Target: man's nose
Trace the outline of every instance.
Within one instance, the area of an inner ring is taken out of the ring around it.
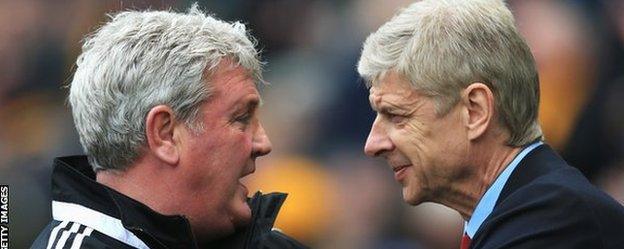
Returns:
[[[263,156],[270,153],[272,149],[272,145],[262,125],[260,123],[259,126],[253,137],[253,155],[254,157],[258,157]]]
[[[388,136],[382,124],[379,116],[377,116],[372,126],[364,148],[365,154],[371,157],[381,156],[384,152],[392,151],[394,149],[394,145]]]

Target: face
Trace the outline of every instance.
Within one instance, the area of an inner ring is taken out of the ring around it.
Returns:
[[[251,215],[250,207],[245,203],[249,190],[240,182],[241,178],[255,172],[255,158],[268,154],[271,150],[271,144],[257,116],[257,111],[260,101],[260,97],[253,80],[245,69],[239,66],[235,66],[225,59],[210,78],[212,84],[213,94],[201,107],[200,118],[204,128],[198,134],[186,128],[181,136],[180,163],[183,182],[189,198],[183,207],[197,238],[212,238],[232,233],[237,228],[249,222]]]
[[[465,173],[462,168],[464,156],[466,151],[466,136],[462,127],[459,105],[455,106],[451,111],[443,116],[436,115],[433,98],[424,96],[412,88],[409,83],[396,73],[390,72],[370,89],[369,100],[372,108],[377,112],[377,116],[373,124],[365,146],[366,154],[373,157],[382,157],[386,159],[390,167],[395,173],[395,178],[402,186],[403,199],[409,204],[416,205],[425,201],[432,201],[436,202],[452,189],[457,180]]]

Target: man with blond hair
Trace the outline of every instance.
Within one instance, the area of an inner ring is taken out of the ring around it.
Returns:
[[[254,172],[256,158],[271,152],[271,144],[257,116],[257,110],[261,102],[257,87],[262,81],[260,59],[243,24],[223,22],[203,13],[194,5],[187,14],[168,11],[128,11],[115,14],[110,21],[85,40],[70,89],[69,100],[80,141],[87,155],[57,158],[54,163],[52,191],[52,220],[35,241],[33,248],[303,248],[300,244],[272,228],[278,211],[285,198],[284,194],[255,195],[248,203],[248,190],[239,180]]]
[[[515,27],[513,15],[502,0],[425,0],[413,4],[401,11],[366,39],[357,69],[370,88],[369,102],[377,114],[365,146],[366,154],[385,158],[393,171],[395,178],[402,186],[403,200],[412,205],[428,202],[440,203],[459,212],[466,222],[460,248],[624,248],[624,208],[610,197],[590,184],[578,170],[569,166],[544,142],[538,119],[539,91],[538,75],[533,57],[527,45]]]

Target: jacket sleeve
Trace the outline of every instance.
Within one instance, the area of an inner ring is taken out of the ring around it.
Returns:
[[[588,205],[587,201],[579,194],[570,189],[555,185],[542,184],[525,188],[514,193],[499,204],[489,218],[484,222],[471,243],[471,249],[492,249],[497,248],[522,249],[537,248],[564,249],[604,248],[600,235],[600,229],[593,210]]]

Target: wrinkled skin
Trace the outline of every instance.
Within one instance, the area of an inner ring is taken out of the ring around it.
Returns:
[[[465,129],[462,125],[461,107],[457,105],[447,113],[441,116],[436,114],[433,99],[418,92],[407,81],[394,72],[390,72],[370,88],[369,99],[371,106],[378,114],[373,124],[365,146],[365,153],[370,156],[379,156],[386,159],[391,168],[396,169],[407,165],[399,177],[394,176],[401,185],[404,200],[411,205],[416,205],[426,201],[444,202],[439,199],[453,192],[467,173],[464,161],[468,153]]]

